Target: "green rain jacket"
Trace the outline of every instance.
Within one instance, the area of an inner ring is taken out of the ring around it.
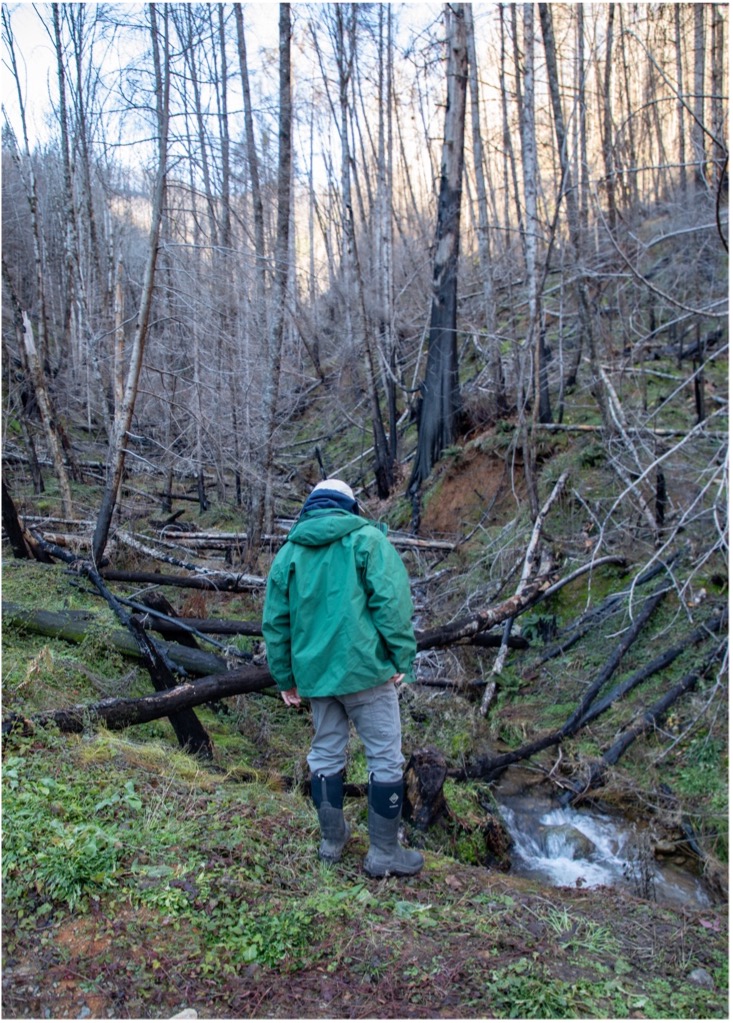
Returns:
[[[300,696],[319,697],[349,694],[382,684],[396,673],[404,673],[407,681],[413,681],[412,667],[417,649],[411,621],[413,611],[407,572],[397,552],[386,537],[386,527],[374,525],[356,514],[334,509],[308,511],[291,530],[285,544],[275,557],[268,577],[262,626],[270,671],[281,692],[297,686]]]

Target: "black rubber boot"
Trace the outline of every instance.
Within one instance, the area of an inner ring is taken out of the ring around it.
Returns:
[[[385,783],[376,782],[370,778],[368,800],[368,828],[370,840],[370,847],[363,863],[365,872],[372,877],[383,877],[388,875],[405,876],[417,874],[423,866],[424,862],[423,856],[417,851],[404,848],[399,844],[398,835],[401,819],[404,790],[404,783],[401,778],[393,782]]]
[[[344,847],[350,838],[350,829],[344,818],[343,809],[343,772],[328,777],[322,774],[314,774],[311,779],[311,793],[318,815],[322,838],[319,849],[319,857],[326,862],[335,863],[339,861]]]

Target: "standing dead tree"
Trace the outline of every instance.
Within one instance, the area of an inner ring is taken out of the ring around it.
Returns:
[[[447,64],[447,95],[438,205],[427,363],[420,404],[417,451],[408,490],[418,509],[420,487],[445,449],[455,441],[460,400],[457,347],[457,281],[460,238],[460,217],[464,161],[464,142],[468,65],[466,25],[467,4],[448,4],[445,11],[448,55]]]
[[[126,438],[132,422],[150,319],[162,221],[165,207],[168,175],[168,144],[170,81],[168,28],[168,14],[164,7],[162,28],[159,24],[156,4],[150,4],[148,9],[155,79],[154,83],[157,145],[157,160],[146,268],[140,299],[135,337],[131,349],[127,377],[121,406],[116,408],[107,464],[107,478],[93,538],[93,557],[95,564],[100,565],[103,556],[122,481],[126,454]]]

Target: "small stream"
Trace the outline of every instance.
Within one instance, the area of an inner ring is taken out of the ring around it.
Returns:
[[[667,903],[709,906],[711,902],[700,879],[689,871],[665,859],[661,861],[653,856],[646,831],[626,819],[583,808],[560,807],[550,796],[538,793],[537,788],[523,789],[510,781],[499,785],[494,793],[503,819],[513,841],[511,873],[544,881],[555,886],[595,887],[608,885],[622,887],[639,896]]]

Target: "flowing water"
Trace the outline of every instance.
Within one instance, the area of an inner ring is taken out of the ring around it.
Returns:
[[[501,814],[513,841],[512,872],[520,876],[535,878],[557,886],[596,887],[606,885],[623,887],[640,896],[662,902],[708,906],[710,900],[700,879],[677,865],[655,859],[647,831],[625,819],[593,811],[560,806],[549,797],[540,795],[534,790],[505,793],[500,785],[495,793]]]

